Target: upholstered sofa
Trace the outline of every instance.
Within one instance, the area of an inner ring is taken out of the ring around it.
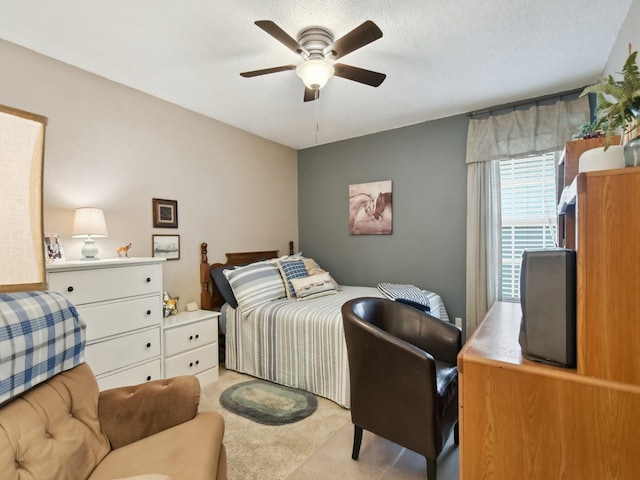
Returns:
[[[0,406],[0,480],[22,480],[85,479],[98,480],[130,478],[150,480],[171,480],[226,479],[226,456],[223,444],[224,422],[220,414],[212,411],[198,412],[200,385],[195,377],[187,376],[155,381],[132,387],[124,387],[100,392],[92,371],[87,364],[83,363],[52,377]]]

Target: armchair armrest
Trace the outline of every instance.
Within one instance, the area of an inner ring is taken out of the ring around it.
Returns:
[[[441,360],[453,365],[457,365],[457,356],[462,347],[462,333],[458,327],[450,323],[406,305],[402,305],[398,310],[403,311],[399,317],[390,318],[384,329],[388,332],[428,352],[436,359]]]
[[[428,350],[436,359],[445,361],[450,364],[457,365],[457,356],[462,347],[462,333],[460,328],[448,322],[439,319],[428,314],[425,314],[423,320],[428,326],[426,333],[421,339]]]
[[[100,393],[98,408],[99,419],[102,431],[106,434],[110,441],[112,449],[116,449],[192,419],[197,414],[200,397],[200,386],[196,376],[181,376],[168,379],[154,381],[134,386],[122,387],[104,391]]]

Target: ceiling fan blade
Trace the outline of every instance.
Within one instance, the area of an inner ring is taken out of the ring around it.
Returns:
[[[318,99],[319,97],[319,89],[316,89],[316,90],[305,87],[304,98],[304,102],[313,101]]]
[[[335,71],[334,75],[350,80],[369,85],[377,88],[386,78],[386,74],[381,73],[343,64],[335,64],[334,67]]]
[[[309,54],[299,43],[272,21],[268,20],[260,20],[255,22],[256,25],[288,48],[297,54]]]
[[[382,37],[383,33],[373,21],[368,20],[340,38],[330,47],[330,51],[334,52],[335,59],[338,59]]]
[[[297,66],[293,65],[285,65],[287,66],[274,67],[270,68],[251,71],[239,73],[242,77],[248,78],[268,74],[280,72],[284,71],[295,70]]]

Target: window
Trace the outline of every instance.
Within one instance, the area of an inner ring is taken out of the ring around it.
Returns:
[[[502,239],[501,300],[514,301],[519,300],[519,279],[522,253],[524,249],[555,247],[557,222],[556,203],[556,152],[528,157],[501,161],[500,168],[502,224]]]

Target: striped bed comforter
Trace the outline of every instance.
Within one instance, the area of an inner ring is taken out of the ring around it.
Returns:
[[[226,368],[297,389],[302,389],[331,400],[346,408],[350,407],[350,395],[348,361],[341,312],[342,305],[349,300],[360,297],[384,297],[376,287],[343,286],[337,294],[301,301],[284,299],[272,301],[262,305],[248,315],[243,316],[241,311],[225,304],[222,312],[226,326]],[[440,298],[436,293],[428,292],[433,315],[448,321],[448,316]]]

